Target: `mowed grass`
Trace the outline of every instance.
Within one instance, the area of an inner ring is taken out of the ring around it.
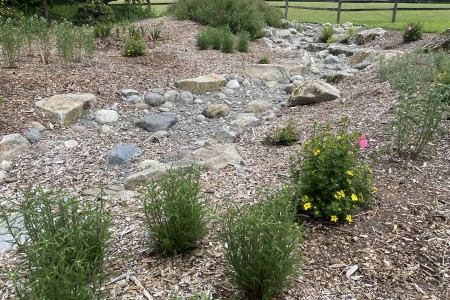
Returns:
[[[389,11],[345,11],[341,12],[341,16],[340,23],[350,22],[356,25],[366,25],[370,27],[381,27],[386,29],[403,30],[409,21],[418,21],[424,24],[424,32],[441,32],[447,28],[450,28],[450,10],[414,11],[397,11],[396,23],[391,23],[392,15],[392,10]],[[288,19],[304,22],[322,23],[327,22],[332,23],[336,23],[337,11],[326,11],[299,9],[289,8]],[[343,2],[342,9],[353,8],[392,8],[394,3],[347,3]],[[337,3],[309,2],[298,2],[290,1],[289,6],[306,6],[322,8],[337,8]],[[450,8],[450,3],[446,4],[408,4],[400,3],[397,7],[402,8],[410,7],[415,8]],[[171,0],[151,0],[152,7],[157,15],[161,15],[165,13],[168,5],[152,5],[154,4],[172,2]],[[285,1],[266,1],[271,5],[284,6]],[[112,4],[120,4],[126,2],[123,0],[117,0],[109,3]],[[285,8],[280,8],[283,12]],[[73,7],[69,10],[73,11]]]

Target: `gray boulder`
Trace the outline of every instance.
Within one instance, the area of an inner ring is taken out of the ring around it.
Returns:
[[[177,92],[179,91],[173,90],[168,90],[168,91],[164,93],[164,98],[166,102],[175,102],[179,93]]]
[[[254,77],[266,81],[275,81],[281,83],[286,83],[284,84],[290,83],[289,78],[291,74],[286,68],[280,65],[264,64],[255,64],[251,65],[246,65],[244,73],[249,77]]]
[[[245,112],[252,113],[261,114],[266,112],[272,109],[272,103],[268,101],[260,100],[254,100],[250,102],[246,105]]]
[[[149,92],[151,93],[146,93],[144,96],[144,101],[151,106],[157,106],[161,105],[166,102],[165,97],[157,93],[155,93]]]
[[[31,143],[39,142],[40,141],[42,137],[40,132],[37,128],[31,127],[33,128],[29,128],[24,134],[24,137],[28,139]]]
[[[290,97],[287,102],[287,106],[294,106],[310,104],[326,101],[334,100],[340,97],[340,94],[338,89],[329,84],[319,80],[314,80],[306,82],[301,86],[295,89]]]
[[[115,122],[119,120],[119,115],[117,111],[113,110],[108,110],[104,109],[106,110],[99,110],[94,113],[94,120],[102,124],[107,123],[111,123]]]
[[[162,130],[166,131],[171,127],[177,123],[177,115],[174,113],[168,112],[164,112],[162,113],[145,117],[140,120],[136,123],[137,126],[142,128],[150,132],[156,132]]]
[[[112,148],[110,152],[108,154],[108,165],[119,165],[128,163],[133,155],[140,153],[140,149],[131,144],[129,144],[121,143]]]
[[[24,152],[30,148],[31,146],[27,139],[19,134],[10,134],[4,136],[0,141],[0,161],[5,160],[10,160],[21,155]]]
[[[362,45],[367,43],[378,38],[383,37],[386,32],[384,29],[380,28],[370,28],[372,29],[363,30],[357,33],[354,38],[355,42],[359,45]]]
[[[208,170],[218,170],[223,168],[230,164],[233,165],[238,165],[243,158],[239,154],[235,148],[232,144],[215,144],[209,146],[206,148],[201,148],[194,151],[179,161],[182,163],[187,163],[185,164],[195,163]]]
[[[228,115],[230,110],[227,104],[212,104],[214,105],[210,105],[205,108],[202,113],[205,117],[210,118],[220,118]]]

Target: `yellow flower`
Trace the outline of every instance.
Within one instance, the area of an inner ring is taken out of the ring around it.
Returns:
[[[342,140],[343,138],[342,134],[341,136],[340,134],[338,137],[338,140]]]
[[[345,196],[345,192],[342,190],[339,191],[334,194],[334,197],[339,200],[340,199],[344,198]]]
[[[378,188],[375,186],[373,186],[372,190],[373,188],[373,191],[378,191]]]
[[[304,195],[302,198],[302,202],[305,202],[303,203],[308,202],[309,198],[307,195]]]
[[[320,149],[314,149],[313,151],[313,155],[316,156],[320,154]]]
[[[347,181],[350,186],[352,184],[352,180],[347,178]]]
[[[303,207],[305,211],[309,209],[310,207],[311,209],[311,203],[307,202],[309,203],[305,203],[303,206]]]
[[[354,173],[353,175],[352,171],[349,170],[345,173],[350,176],[354,176]]]
[[[351,215],[347,215],[346,218],[346,220],[350,223],[352,223],[352,216]]]
[[[358,201],[358,197],[354,194],[351,195],[351,200],[354,201]]]
[[[368,167],[367,170],[371,175],[372,173],[372,172],[371,168]]]
[[[336,215],[332,215],[331,217],[331,221],[333,222],[337,222],[338,221],[338,217]]]

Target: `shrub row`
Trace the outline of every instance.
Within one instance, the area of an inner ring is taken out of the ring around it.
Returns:
[[[228,27],[224,27],[216,28],[208,26],[200,31],[197,35],[196,39],[197,43],[197,47],[201,50],[206,50],[210,48],[216,50],[220,50],[226,53],[230,53],[234,51],[234,48],[240,52],[249,52],[249,47],[250,35],[246,32],[241,32],[235,37]]]

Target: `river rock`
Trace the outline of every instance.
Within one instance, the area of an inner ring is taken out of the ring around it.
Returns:
[[[301,86],[295,89],[290,97],[287,102],[287,106],[294,106],[310,104],[316,103],[324,101],[329,101],[334,100],[340,97],[339,90],[331,85],[320,80],[315,80],[306,82]]]
[[[162,104],[166,101],[164,97],[164,96],[161,95],[157,93],[149,92],[151,93],[146,93],[144,96],[144,102],[151,106],[158,106]]]
[[[246,65],[244,73],[249,77],[256,78],[266,81],[275,81],[281,83],[286,83],[284,84],[290,83],[289,76],[290,78],[290,72],[284,67],[280,65],[266,64],[254,64],[252,65]]]
[[[171,127],[177,123],[178,119],[177,120],[177,115],[174,113],[168,112],[164,112],[162,113],[145,117],[140,120],[136,123],[137,126],[142,128],[150,132],[156,132],[162,130],[166,131]]]
[[[128,163],[132,156],[136,154],[140,153],[140,149],[131,144],[121,143],[112,148],[110,152],[108,154],[108,165],[119,165]]]
[[[226,84],[226,79],[221,76],[212,73],[212,74],[200,76],[195,78],[180,80],[175,83],[176,87],[183,90],[189,91],[196,94],[201,94],[213,91],[218,90]]]
[[[106,110],[99,110],[94,113],[94,120],[102,124],[115,122],[119,120],[119,115],[117,111],[113,110],[108,110],[104,109]]]
[[[19,156],[31,147],[31,145],[26,138],[19,134],[10,134],[4,136],[0,141],[0,161],[5,160],[10,160],[14,158]]]
[[[31,127],[24,133],[24,137],[28,139],[31,143],[39,142],[40,141],[42,137],[40,132],[37,128]]]
[[[202,113],[205,117],[210,118],[220,118],[228,115],[230,110],[227,104],[214,104],[207,106],[203,111]]]

